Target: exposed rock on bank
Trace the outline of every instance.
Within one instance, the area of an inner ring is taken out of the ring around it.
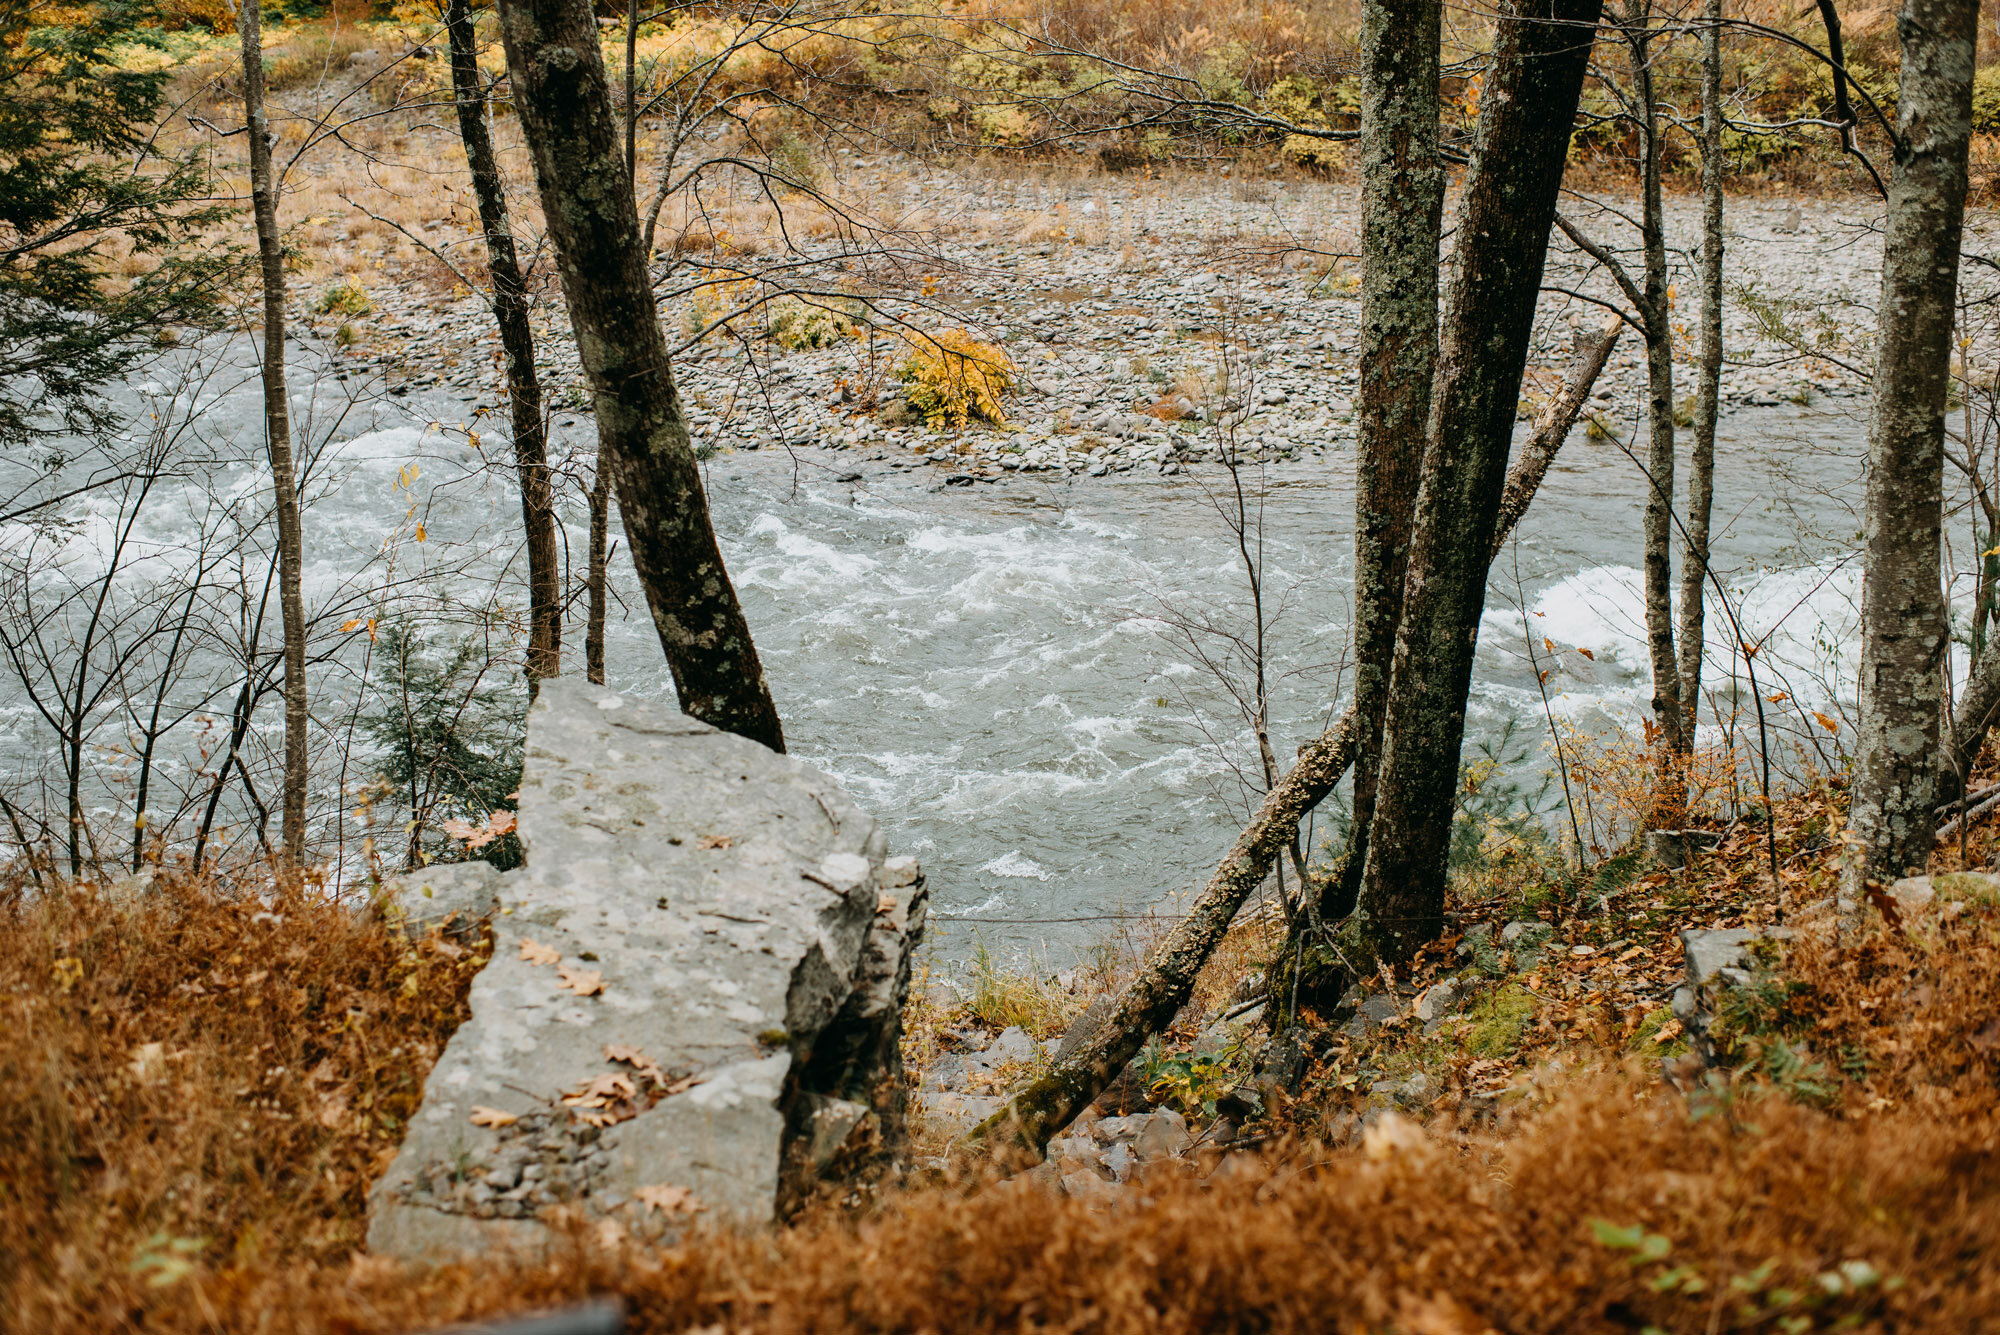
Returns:
[[[776,1218],[825,1177],[882,1159],[901,1140],[905,1105],[897,1040],[912,951],[923,933],[927,893],[914,858],[889,858],[878,826],[827,777],[799,762],[660,706],[566,679],[547,683],[531,711],[518,826],[528,865],[503,876],[435,869],[405,878],[392,892],[415,920],[450,918],[494,906],[494,955],[471,989],[472,1014],[435,1065],[402,1149],[371,1195],[370,1248],[423,1261],[496,1246],[539,1248],[558,1209],[645,1237],[671,1233],[693,1218],[750,1225]]]

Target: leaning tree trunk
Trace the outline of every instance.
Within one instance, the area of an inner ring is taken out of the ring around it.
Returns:
[[[458,120],[484,236],[493,283],[492,310],[501,340],[529,566],[529,638],[525,673],[531,702],[543,681],[560,673],[562,597],[552,475],[548,462],[546,427],[525,283],[511,230],[503,183],[488,124],[485,87],[477,63],[477,49],[470,0],[447,0],[445,15]]]
[[[1246,898],[1259,886],[1283,849],[1296,839],[1298,821],[1330,793],[1359,749],[1361,720],[1352,704],[1331,729],[1299,752],[1298,763],[1272,790],[1186,919],[1152,957],[1087,1043],[978,1130],[981,1137],[1003,1129],[1027,1146],[1039,1147],[1100,1092],[1149,1037],[1170,1022],[1192,993],[1194,983]],[[1581,411],[1622,327],[1616,320],[1580,345],[1563,388],[1539,413],[1531,438],[1508,474],[1491,550],[1495,555],[1527,508]]]
[[[1375,801],[1377,769],[1437,352],[1437,274],[1444,177],[1438,149],[1441,0],[1370,1],[1364,6],[1361,61],[1362,264],[1359,432],[1356,451],[1355,566],[1353,609],[1354,704],[1362,725],[1352,787],[1352,832],[1341,863],[1325,887],[1319,917],[1328,922],[1351,913],[1360,880]]]
[[[1675,442],[1673,355],[1661,179],[1660,119],[1651,59],[1651,7],[1647,0],[1633,0],[1626,11],[1624,36],[1630,58],[1641,140],[1641,237],[1644,307],[1640,313],[1645,331],[1648,378],[1648,485],[1643,517],[1643,573],[1645,616],[1653,687],[1652,707],[1664,752],[1651,821],[1677,825],[1685,785],[1678,776],[1689,748],[1679,690],[1679,669],[1675,647],[1672,566]]]
[[[1396,646],[1376,812],[1358,914],[1360,937],[1377,956],[1405,960],[1441,929],[1450,829],[1455,810],[1466,701],[1519,393],[1569,139],[1600,11],[1598,0],[1519,0],[1502,9],[1473,155],[1456,228],[1458,240],[1439,358],[1401,627]]]
[[[1705,644],[1705,603],[1713,493],[1715,439],[1720,407],[1720,386],[1723,357],[1723,129],[1721,37],[1723,20],[1722,0],[1707,0],[1701,44],[1703,77],[1701,146],[1702,158],[1703,224],[1699,273],[1700,334],[1697,393],[1685,512],[1678,641],[1679,694],[1685,741],[1692,748],[1698,723]]]
[[[279,561],[279,593],[283,640],[284,755],[282,809],[283,857],[288,869],[297,870],[304,858],[305,803],[308,774],[305,620],[302,589],[302,529],[287,387],[285,288],[282,245],[277,219],[277,183],[266,111],[259,5],[246,0],[237,9],[244,70],[244,96],[249,145],[254,225],[258,243],[264,304],[262,378],[268,456],[272,472]]]
[[[783,751],[782,727],[743,612],[721,557],[652,294],[635,204],[592,9],[580,0],[502,0],[502,33],[522,127],[534,160],[542,203],[582,361],[592,387],[602,457],[609,464],[631,553],[686,714]]]
[[[1898,140],[1889,188],[1866,491],[1859,739],[1845,860],[1844,893],[1851,904],[1860,902],[1865,884],[1926,868],[1934,841],[1947,614],[1940,576],[1944,421],[1951,375],[1951,343],[1965,197],[1978,12],[1977,0],[1905,0],[1897,22],[1903,53],[1896,124]]]
[[[1164,1028],[1187,1002],[1198,974],[1223,938],[1243,903],[1263,882],[1281,853],[1291,845],[1303,816],[1327,796],[1344,775],[1354,755],[1359,737],[1359,717],[1351,705],[1331,729],[1301,749],[1294,767],[1270,791],[1189,912],[1121,993],[1113,1010],[1076,1052],[1013,1096],[1006,1105],[974,1130],[974,1139],[999,1139],[1036,1152],[1096,1097],[1138,1052],[1149,1036]]]
[[[1975,659],[1957,699],[1945,737],[1943,753],[1937,775],[1936,801],[1940,809],[1958,801],[1965,794],[1971,774],[1993,725],[2000,720],[2000,640],[1987,640]]]

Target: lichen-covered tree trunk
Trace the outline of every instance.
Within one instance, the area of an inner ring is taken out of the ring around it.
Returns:
[[[1685,739],[1691,749],[1698,721],[1704,660],[1705,604],[1713,497],[1714,457],[1723,357],[1722,315],[1724,238],[1722,60],[1721,56],[1722,0],[1707,0],[1702,29],[1702,127],[1701,132],[1703,212],[1699,283],[1700,335],[1695,415],[1685,504],[1678,639],[1679,691]]]
[[[591,5],[580,0],[504,0],[500,7],[502,34],[522,127],[534,160],[538,186],[581,359],[591,385],[603,467],[608,464],[633,561],[673,676],[684,713],[783,751],[782,727],[745,617],[721,557],[652,294],[633,192]]]
[[[1677,823],[1683,802],[1674,797],[1684,786],[1677,775],[1689,747],[1679,689],[1679,666],[1675,646],[1672,560],[1676,457],[1672,331],[1662,198],[1660,120],[1652,63],[1653,30],[1649,0],[1630,0],[1622,25],[1632,73],[1632,91],[1640,132],[1642,291],[1648,379],[1648,484],[1643,516],[1643,574],[1645,615],[1653,689],[1652,708],[1664,754],[1652,820]]]
[[[529,573],[529,640],[525,668],[530,700],[535,698],[541,681],[560,673],[562,602],[552,477],[547,458],[546,428],[525,283],[511,230],[503,183],[488,124],[484,81],[477,64],[477,49],[470,0],[447,0],[445,11],[458,122],[467,158],[493,280],[492,309],[500,337],[509,397],[510,420],[520,490]]]
[[[1995,721],[2000,721],[2000,640],[1989,639],[1981,649],[1958,696],[1947,732],[1937,778],[1936,802],[1940,808],[1963,797],[1967,780]]]
[[[277,216],[279,182],[273,162],[266,105],[259,5],[245,2],[239,5],[238,26],[244,69],[244,96],[249,147],[254,225],[258,243],[263,300],[262,381],[268,459],[271,467],[278,546],[278,586],[283,642],[284,753],[282,807],[283,860],[288,869],[298,870],[304,857],[306,787],[309,775],[307,741],[306,627],[302,587],[303,541],[285,359],[287,335],[283,246]]]
[[[1364,7],[1361,52],[1362,273],[1359,372],[1360,421],[1356,451],[1355,564],[1353,607],[1354,701],[1362,729],[1352,785],[1352,834],[1340,865],[1326,883],[1319,916],[1330,922],[1351,912],[1359,885],[1374,806],[1377,769],[1437,352],[1437,278],[1444,175],[1438,150],[1441,0],[1368,0]]]
[[[1859,903],[1864,883],[1926,868],[1934,839],[1947,615],[1940,577],[1944,422],[1951,372],[1951,345],[1965,197],[1978,12],[1977,0],[1904,0],[1898,19],[1902,56],[1896,123],[1897,144],[1889,187],[1866,490],[1859,738],[1845,862],[1845,897]]]
[[[1362,937],[1380,958],[1405,959],[1441,927],[1450,826],[1454,814],[1466,700],[1519,393],[1569,139],[1600,11],[1598,0],[1520,0],[1502,8],[1458,223],[1404,604],[1393,667],[1376,809],[1358,913]]]
[[[1261,885],[1282,852],[1291,844],[1303,816],[1329,794],[1352,762],[1359,738],[1359,717],[1351,705],[1331,729],[1300,749],[1296,763],[1273,788],[1210,879],[1196,903],[1121,993],[1113,1010],[1074,1054],[1028,1085],[972,1133],[975,1138],[1038,1151],[1056,1131],[1067,1125],[1132,1060],[1149,1036],[1163,1029],[1189,1000],[1196,978],[1247,898]]]

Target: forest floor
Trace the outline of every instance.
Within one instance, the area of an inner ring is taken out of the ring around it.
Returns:
[[[1843,795],[1824,784],[1778,804],[1774,827],[1742,820],[1690,869],[1652,871],[1628,854],[1577,874],[1504,849],[1460,886],[1448,934],[1417,965],[1308,1029],[1310,1064],[1297,1090],[1266,1089],[1248,1114],[1233,1092],[1252,1083],[1256,1031],[1215,1025],[1269,953],[1254,924],[1239,932],[1124,1098],[1184,1116],[1199,1145],[1101,1174],[1101,1190],[923,1168],[859,1208],[826,1207],[771,1235],[702,1234],[660,1251],[581,1231],[546,1263],[410,1270],[361,1250],[366,1187],[393,1151],[431,1062],[458,1019],[480,954],[435,935],[413,942],[344,908],[161,874],[143,896],[127,885],[14,896],[0,921],[0,1112],[13,1132],[0,1147],[0,1287],[12,1330],[393,1331],[422,1329],[616,1292],[641,1330],[1100,1330],[1639,1331],[1979,1330],[1999,1319],[2000,905],[1976,881],[1891,925],[1877,914],[1837,945],[1826,924]],[[994,974],[969,997],[912,1013],[912,1081],[1009,1026],[1054,1038],[1117,969],[1096,984]],[[1684,1056],[1670,997],[1683,980],[1682,930],[1785,924],[1710,1022],[1711,1064]],[[1996,831],[1979,827],[1963,850],[1974,867],[1995,853]],[[1030,1067],[980,1073],[997,1094]]]

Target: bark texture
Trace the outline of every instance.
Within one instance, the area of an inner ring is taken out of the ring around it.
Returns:
[[[261,370],[268,458],[271,467],[278,546],[278,585],[283,641],[284,756],[282,806],[283,862],[296,870],[304,859],[305,808],[308,773],[307,731],[306,630],[302,588],[302,529],[285,360],[287,335],[283,249],[277,218],[278,186],[267,119],[259,5],[246,2],[238,5],[238,27],[244,67],[244,96],[249,145],[254,225],[258,243],[264,308]]]
[[[1326,884],[1319,916],[1328,922],[1351,913],[1360,881],[1374,805],[1381,740],[1436,362],[1439,239],[1444,181],[1438,149],[1441,0],[1368,0],[1364,7],[1361,53],[1362,286],[1353,615],[1355,698],[1362,731],[1352,786],[1352,833],[1341,864]]]
[[[1195,905],[1121,993],[1115,1007],[1080,1049],[1010,1099],[1007,1104],[973,1131],[973,1139],[1010,1143],[1037,1152],[1056,1131],[1068,1125],[1129,1063],[1150,1036],[1169,1024],[1190,996],[1198,973],[1221,941],[1245,900],[1258,888],[1296,834],[1301,819],[1336,786],[1351,763],[1359,741],[1359,716],[1351,706],[1330,730],[1300,749],[1296,763],[1266,796],[1259,809],[1211,877]]]
[[[1975,659],[1952,716],[1937,777],[1936,801],[1940,809],[1964,796],[1966,776],[1971,773],[1993,724],[2000,719],[2000,641],[1989,640]]]
[[[488,124],[484,81],[477,65],[477,49],[470,0],[447,0],[445,15],[458,122],[467,158],[493,280],[492,309],[500,337],[509,396],[510,420],[520,490],[529,573],[529,639],[525,669],[530,700],[535,698],[541,681],[560,673],[562,599],[552,477],[547,458],[546,424],[529,315],[529,300],[508,215],[503,183]]]
[[[1926,868],[1934,840],[1947,616],[1940,576],[1944,432],[1967,168],[1978,9],[1977,0],[1905,0],[1898,17],[1902,59],[1897,116],[1898,140],[1889,188],[1869,450],[1864,539],[1863,640],[1857,773],[1853,784],[1844,886],[1849,901],[1860,902],[1864,883]]]
[[[1699,281],[1700,323],[1695,415],[1685,504],[1678,642],[1679,695],[1687,744],[1692,747],[1698,721],[1705,648],[1705,605],[1713,498],[1714,456],[1723,353],[1722,311],[1724,242],[1722,60],[1721,56],[1722,0],[1707,0],[1701,37],[1702,67],[1701,185],[1704,199]]]
[[[1600,11],[1598,0],[1521,0],[1502,9],[1462,203],[1405,594],[1404,616],[1395,652],[1374,823],[1358,913],[1363,937],[1384,960],[1403,960],[1441,929],[1449,832],[1455,808],[1466,699],[1522,376],[1571,129]]]
[[[751,634],[716,543],[699,469],[653,302],[632,187],[591,6],[578,0],[506,0],[501,6],[502,33],[519,116],[534,160],[538,185],[583,366],[592,386],[601,453],[610,470],[631,554],[686,714],[783,751],[782,728]]]

